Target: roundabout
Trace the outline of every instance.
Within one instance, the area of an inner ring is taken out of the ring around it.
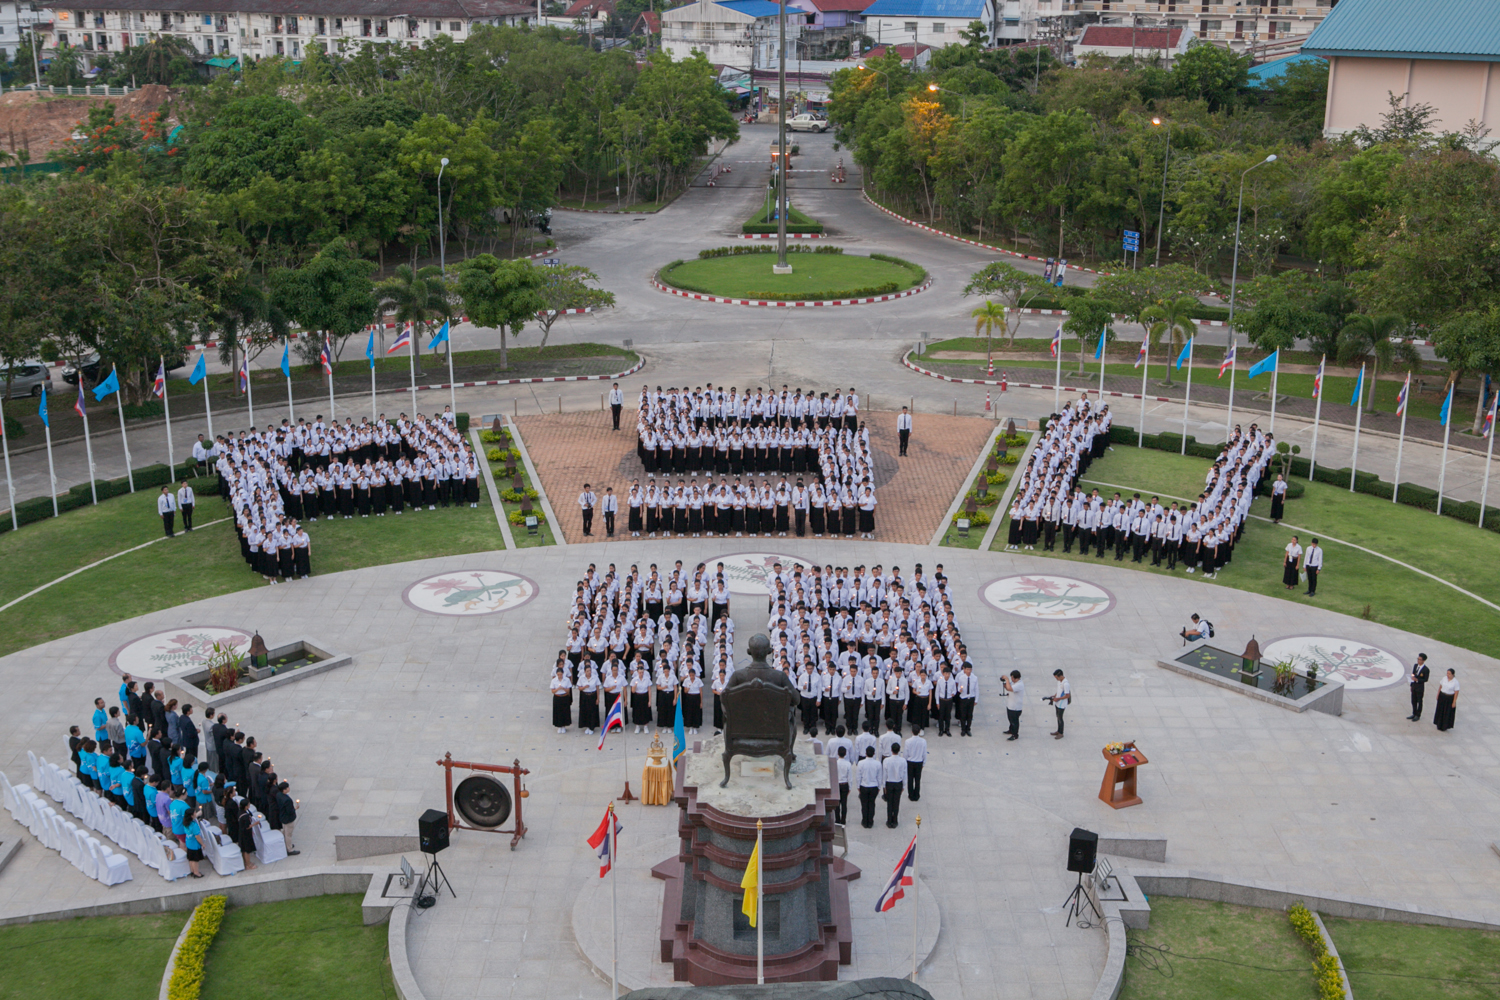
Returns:
[[[777,255],[768,247],[732,248],[753,251],[726,253],[705,250],[697,259],[673,262],[662,268],[653,281],[659,289],[690,297],[738,304],[793,305],[822,303],[853,304],[903,297],[925,289],[931,282],[926,270],[905,260],[881,254],[867,256],[807,250],[788,252],[791,274],[775,274],[771,271]]]

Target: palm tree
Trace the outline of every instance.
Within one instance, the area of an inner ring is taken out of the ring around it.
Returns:
[[[1338,334],[1338,356],[1341,363],[1370,358],[1372,365],[1369,381],[1369,405],[1367,412],[1376,413],[1374,388],[1380,367],[1402,367],[1415,372],[1419,367],[1422,359],[1411,343],[1393,343],[1391,338],[1400,334],[1406,327],[1405,320],[1394,314],[1387,313],[1377,315],[1359,314],[1351,315]]]
[[[986,299],[984,304],[971,311],[971,316],[976,319],[975,330],[976,337],[983,330],[987,344],[987,362],[992,361],[992,344],[993,332],[995,328],[1005,328],[1006,308]]]
[[[393,315],[398,325],[409,322],[413,323],[413,337],[420,336],[442,319],[450,318],[453,312],[448,290],[440,268],[432,265],[415,271],[410,265],[402,264],[397,267],[392,277],[377,284],[375,290],[382,316]],[[451,337],[448,346],[451,352]]]
[[[1164,338],[1170,346],[1175,347],[1180,343],[1184,344],[1195,335],[1196,329],[1191,317],[1191,312],[1199,306],[1198,300],[1191,296],[1180,296],[1175,299],[1163,301],[1142,311],[1141,319],[1146,328],[1146,334],[1153,344],[1161,344]],[[1166,386],[1172,386],[1172,364],[1168,362]]]

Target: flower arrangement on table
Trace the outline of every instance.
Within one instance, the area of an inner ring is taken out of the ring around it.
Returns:
[[[1120,742],[1111,742],[1104,747],[1104,751],[1113,756],[1123,753],[1127,748],[1127,744]]]

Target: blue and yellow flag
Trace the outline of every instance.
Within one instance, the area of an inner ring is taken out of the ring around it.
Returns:
[[[745,890],[742,905],[742,912],[747,916],[749,924],[752,928],[757,926],[757,899],[760,882],[760,844],[758,840],[750,858],[740,887]]]
[[[674,766],[685,753],[686,749],[684,721],[681,690],[679,689],[676,705],[674,727],[674,744],[672,762]]]

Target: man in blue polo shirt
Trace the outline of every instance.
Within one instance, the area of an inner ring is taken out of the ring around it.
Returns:
[[[108,714],[105,708],[105,703],[103,697],[99,697],[94,700],[95,708],[92,718],[92,724],[94,728],[94,737],[95,741],[102,744],[109,740],[106,726],[108,719]]]
[[[132,722],[125,726],[125,742],[127,750],[127,755],[133,767],[135,763],[145,764],[147,754],[145,736],[140,726]]]

